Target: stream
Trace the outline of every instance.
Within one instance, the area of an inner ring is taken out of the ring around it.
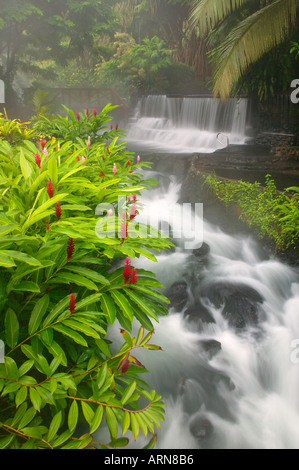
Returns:
[[[182,182],[174,175],[153,170],[144,172],[147,176],[158,178],[158,187],[143,193],[139,201],[144,205],[138,216],[141,223],[158,219],[173,237],[175,248],[169,253],[157,253],[157,263],[144,259],[132,260],[133,266],[151,270],[165,287],[165,292],[171,301],[168,316],[161,317],[152,341],[161,346],[163,351],[139,351],[137,356],[150,372],[144,379],[162,395],[166,408],[166,418],[157,435],[157,449],[299,449],[299,271],[265,252],[258,241],[249,233],[226,233],[220,225],[210,222],[208,212],[190,211],[186,220],[186,210],[180,197]],[[130,127],[128,144],[136,147],[136,138],[144,140],[138,151],[142,160],[143,152],[153,148],[163,134],[180,135],[187,122],[166,118],[166,110],[177,115],[179,103],[167,103],[167,98],[139,103],[138,116]],[[219,147],[215,136],[221,124],[232,137],[231,128],[238,129],[234,136],[239,141],[246,142],[246,116],[241,116],[242,127],[235,123],[235,109],[232,103],[219,120],[210,109],[204,121],[204,135],[199,136],[201,152],[205,141],[207,153]],[[181,144],[169,158],[180,158]],[[196,116],[196,122],[191,131],[201,135]],[[142,439],[130,444],[132,448],[143,445]],[[204,106],[213,106],[205,101],[198,112],[201,116]],[[158,144],[154,151],[159,154],[162,146]],[[167,145],[170,154],[175,145]],[[116,339],[118,334],[116,330],[111,333]],[[211,139],[205,139],[207,131]],[[185,108],[184,116],[190,115]],[[245,112],[245,102],[241,112]]]

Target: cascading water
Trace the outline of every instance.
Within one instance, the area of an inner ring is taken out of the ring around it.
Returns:
[[[156,449],[244,449],[299,448],[299,274],[296,269],[264,254],[259,245],[251,236],[230,236],[204,219],[203,224],[204,243],[202,245],[202,233],[194,232],[187,250],[186,238],[176,238],[176,249],[170,254],[157,254],[158,263],[143,259],[132,259],[133,266],[153,270],[173,301],[168,316],[161,317],[152,341],[161,346],[163,351],[137,351],[135,355],[151,371],[145,380],[161,394],[166,405],[166,419],[158,434]],[[166,214],[165,207],[176,209],[181,186],[171,177],[168,189],[163,192],[160,187],[141,197],[142,209],[138,217],[141,222],[165,221]],[[177,227],[185,223],[181,210],[172,210],[172,221]],[[111,333],[114,343],[120,335],[115,329]],[[139,439],[131,448],[142,447],[143,441]],[[165,185],[165,175],[155,174],[158,179],[162,177]]]
[[[248,139],[246,134],[248,121],[248,100],[244,98],[240,99],[229,99],[224,104],[221,100],[208,97],[194,97],[174,98],[163,95],[142,97],[138,102],[135,112],[128,129],[127,140],[130,145],[142,146],[152,150],[157,150],[161,152],[178,153],[197,152],[211,153],[230,144],[244,144]]]

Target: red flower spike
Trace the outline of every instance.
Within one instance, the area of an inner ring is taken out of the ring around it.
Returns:
[[[131,277],[132,271],[130,260],[131,259],[127,258],[126,257],[125,264],[123,272],[123,275],[125,284],[127,284],[129,281]]]
[[[73,293],[71,294],[70,295],[69,310],[71,314],[73,314],[75,310],[76,306],[76,304],[75,295]]]
[[[109,155],[111,154],[108,146],[106,148]]]
[[[110,130],[113,130],[113,124],[110,125]]]
[[[99,177],[104,177],[105,175],[106,174],[103,173],[99,174]]]
[[[137,272],[135,268],[133,268],[133,269],[130,280],[129,279],[129,284],[137,284]]]
[[[67,260],[68,262],[71,258],[74,252],[75,248],[75,240],[73,238],[69,237],[67,248]]]
[[[93,111],[94,117],[98,116],[97,115],[97,112],[95,108]]]
[[[118,126],[119,126],[118,122],[116,122],[115,129],[118,130]]]
[[[77,120],[80,121],[80,115],[78,111],[77,114]]]
[[[86,110],[86,114],[88,121],[89,119],[89,110],[87,106]]]
[[[60,203],[57,201],[55,205],[56,207],[56,216],[59,221],[60,218],[62,213]]]
[[[133,195],[133,201],[136,202],[137,200],[137,196],[135,195]]]
[[[80,156],[77,156],[77,161],[80,161]]]
[[[41,168],[41,159],[39,154],[37,153],[35,156],[35,161],[39,168]]]
[[[48,233],[50,229],[50,228],[48,219],[47,221],[46,219],[46,225]]]
[[[40,143],[41,143],[42,151],[45,147],[45,141],[43,138]]]
[[[50,198],[52,198],[54,194],[53,188],[51,180],[49,180],[47,184],[47,192]]]
[[[137,213],[136,205],[134,204],[132,204],[130,212],[130,221],[131,221],[136,217]]]

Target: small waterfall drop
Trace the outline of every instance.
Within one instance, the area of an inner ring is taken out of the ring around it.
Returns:
[[[128,129],[127,142],[137,146],[142,142],[142,147],[162,152],[181,153],[196,152],[211,153],[226,146],[228,142],[232,144],[244,144],[247,140],[246,132],[248,120],[248,100],[244,98],[240,99],[229,99],[225,102],[209,97],[168,97],[164,95],[153,95],[141,98],[138,102],[135,112]]]

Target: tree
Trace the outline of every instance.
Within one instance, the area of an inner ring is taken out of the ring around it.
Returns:
[[[115,34],[113,6],[115,2],[110,0],[89,0],[82,2],[78,0],[32,0],[24,2],[23,0],[2,0],[0,20],[0,78],[4,80],[9,98],[11,96],[16,75],[19,71],[24,71],[36,77],[54,78],[57,64],[64,65],[75,58],[77,66],[90,66],[90,57],[97,55],[97,38],[104,34]]]
[[[251,0],[236,0],[232,2],[228,0],[195,0],[193,9],[190,16],[190,23],[191,29],[198,28],[201,35],[214,34],[216,26],[222,26],[224,21],[237,11],[240,15],[235,17],[236,22],[234,26],[217,47],[212,50],[211,55],[214,67],[213,78],[213,92],[216,97],[219,93],[222,99],[228,98],[234,86],[249,67],[269,51],[285,41],[290,35],[296,25],[296,14],[297,0],[278,0],[267,2],[258,2]]]

